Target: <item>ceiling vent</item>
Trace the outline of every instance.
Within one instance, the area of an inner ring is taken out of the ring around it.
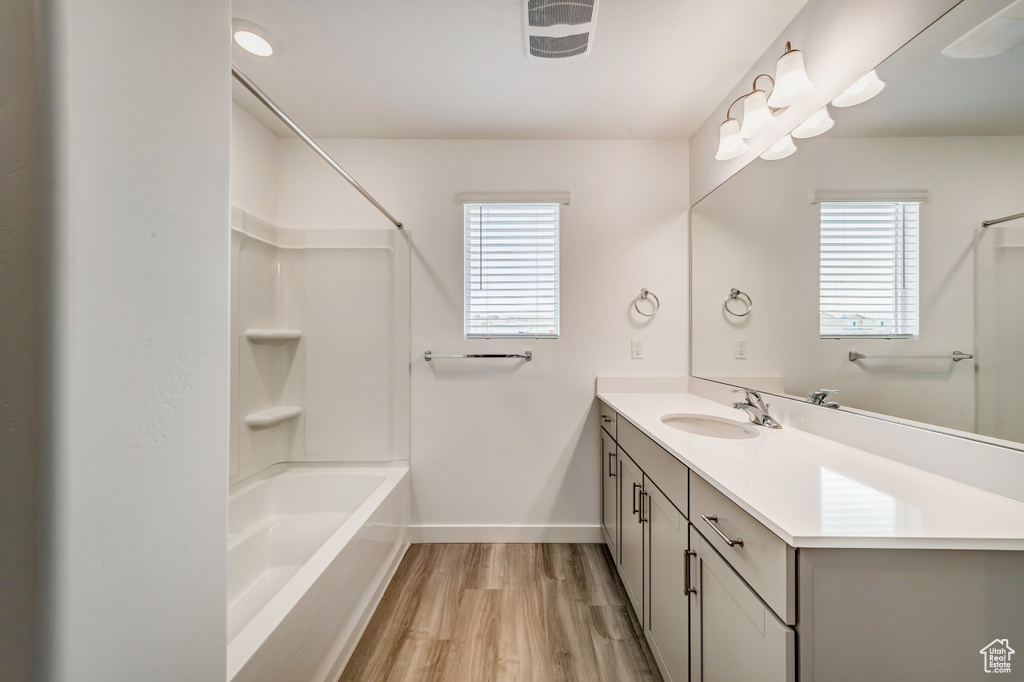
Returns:
[[[563,61],[584,58],[589,54],[593,45],[598,5],[598,0],[528,0],[523,3],[525,14],[524,20],[527,55],[532,59],[550,61]]]

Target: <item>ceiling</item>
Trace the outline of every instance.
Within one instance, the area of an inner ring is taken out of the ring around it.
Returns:
[[[1008,3],[989,0],[972,0],[961,3],[916,38],[877,67],[876,72],[887,85],[883,92],[866,103],[846,109],[830,109],[837,125],[826,135],[833,137],[922,137],[943,136],[1024,135],[1024,43],[996,56],[973,59],[956,59],[942,55],[942,50],[997,12]]]
[[[233,0],[233,15],[268,28],[282,47],[273,58],[260,59],[233,47],[233,60],[313,138],[562,139],[688,139],[808,0],[600,0],[591,56],[555,64],[527,59],[523,35],[523,0],[302,0]],[[235,82],[234,101],[281,137],[288,131]]]

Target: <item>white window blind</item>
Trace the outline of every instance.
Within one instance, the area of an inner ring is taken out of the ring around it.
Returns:
[[[820,203],[820,334],[821,338],[866,337],[893,338],[916,338],[918,331],[919,270],[919,223],[920,203],[896,201],[844,201]]]
[[[465,203],[465,338],[558,338],[559,331],[559,203]]]

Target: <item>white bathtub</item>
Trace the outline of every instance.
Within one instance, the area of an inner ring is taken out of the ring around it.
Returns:
[[[408,466],[304,465],[276,465],[259,477],[236,486],[229,495],[227,680],[236,682],[334,682],[341,672],[408,545],[407,534],[410,494]]]

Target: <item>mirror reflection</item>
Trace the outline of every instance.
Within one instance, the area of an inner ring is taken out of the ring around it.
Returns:
[[[697,204],[692,211],[692,374],[834,407],[878,414],[962,433],[1024,444],[1024,253],[1024,217],[982,226],[984,222],[1024,213],[1024,44],[1024,3],[966,0],[874,70],[884,86],[874,97],[847,107],[828,107],[834,126],[814,138],[794,140],[797,152],[776,161],[757,160]]]

